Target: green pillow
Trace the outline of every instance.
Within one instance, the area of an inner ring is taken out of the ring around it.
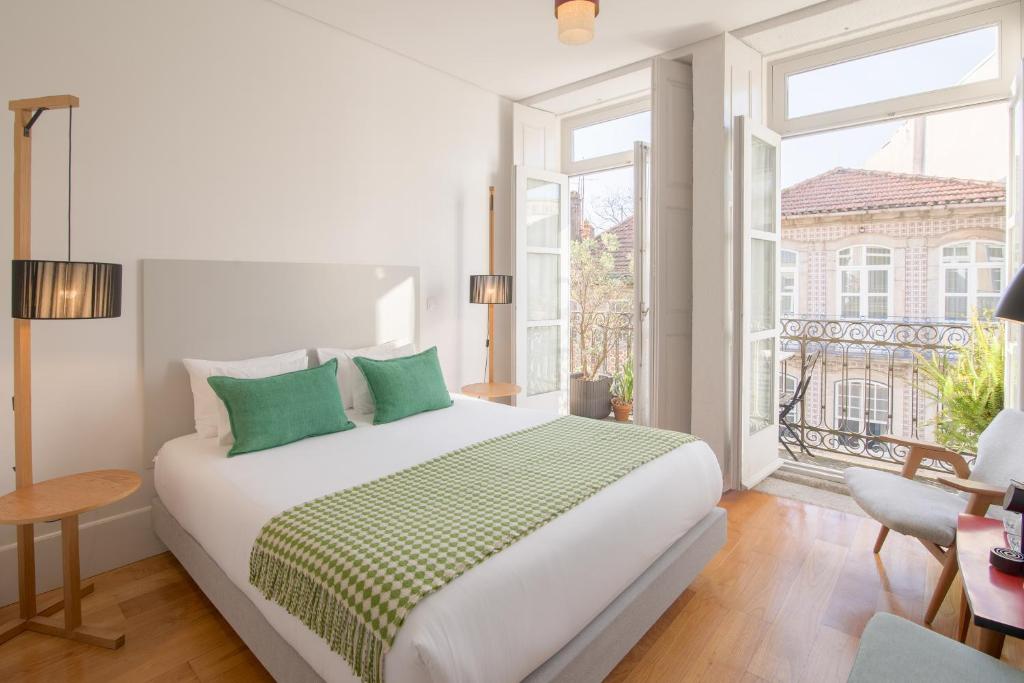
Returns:
[[[228,453],[229,457],[284,445],[310,437],[344,431],[356,427],[345,415],[339,392],[337,380],[337,359],[332,360],[317,367],[259,379],[241,379],[222,376],[210,376],[207,381],[226,406],[234,438],[234,444]]]
[[[374,425],[391,422],[423,412],[450,407],[453,403],[445,383],[438,359],[436,346],[418,354],[387,360],[375,360],[363,357],[354,357],[353,361],[365,376],[375,405]]]

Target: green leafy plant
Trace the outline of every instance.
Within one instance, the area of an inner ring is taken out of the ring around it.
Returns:
[[[935,423],[937,441],[946,448],[960,453],[976,453],[978,438],[1003,407],[1004,375],[1004,345],[1001,327],[975,317],[971,320],[971,337],[966,343],[955,348],[952,357],[934,353],[927,356],[919,354],[921,374],[930,381],[917,386],[938,403],[939,408]]]
[[[616,375],[613,381],[612,388],[613,400],[623,405],[630,405],[633,403],[634,387],[634,381],[633,362],[632,358],[628,358],[621,369]]]

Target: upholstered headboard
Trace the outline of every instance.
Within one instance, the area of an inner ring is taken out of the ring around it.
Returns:
[[[144,458],[148,463],[166,440],[194,431],[192,397],[187,374],[181,362],[183,358],[230,360],[278,353],[301,348],[331,347],[354,348],[396,339],[419,341],[419,271],[418,267],[219,261],[145,260],[142,264],[144,417]]]

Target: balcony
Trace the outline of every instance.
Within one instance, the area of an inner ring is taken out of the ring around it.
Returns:
[[[631,312],[599,312],[587,314],[587,321],[580,312],[571,312],[570,317],[570,372],[577,373],[584,370],[584,356],[581,349],[588,349],[587,358],[587,369],[597,366],[597,375],[605,375],[613,377],[620,371],[632,353],[633,333],[633,316]],[[580,330],[587,330],[586,334]]]
[[[780,454],[782,458],[840,470],[855,464],[893,470],[901,467],[907,450],[875,438],[885,434],[935,442],[935,417],[940,406],[935,402],[927,375],[921,371],[922,358],[935,358],[944,368],[957,358],[957,348],[968,342],[973,334],[971,324],[958,322],[831,319],[808,317],[783,318],[780,345],[780,392],[784,403],[808,375],[810,380],[802,400],[793,409],[780,428]],[[926,461],[923,467],[935,473],[949,472],[946,462]]]

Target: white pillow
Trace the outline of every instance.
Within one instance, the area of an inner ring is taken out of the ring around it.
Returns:
[[[371,354],[379,354],[388,352],[394,349],[399,345],[398,341],[393,340],[378,345],[355,349],[316,348],[318,363],[322,365],[332,359],[338,359],[338,365],[337,378],[344,409],[351,409],[354,404],[353,388],[361,382],[365,387],[365,380],[361,373],[351,359],[358,356],[371,357],[377,357]]]
[[[209,376],[224,376],[240,378],[262,378],[308,368],[308,357],[305,349],[272,356],[233,361],[215,361],[192,359],[184,359],[183,363],[189,374],[194,402],[195,431],[204,437],[218,436],[221,410],[226,417],[226,409],[207,382]]]

